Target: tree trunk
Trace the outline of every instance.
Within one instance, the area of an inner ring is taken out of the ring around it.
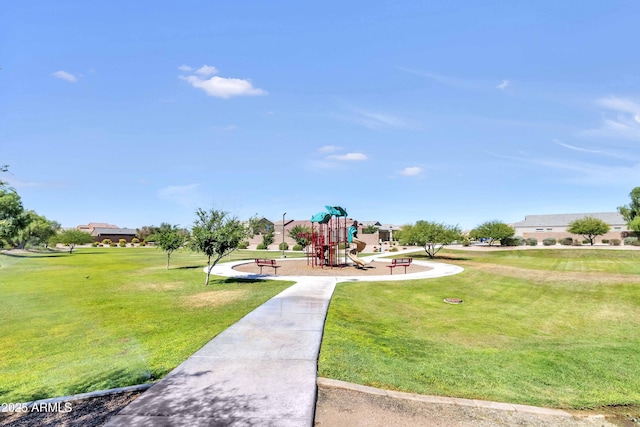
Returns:
[[[169,268],[170,262],[170,256],[171,256],[169,252],[167,252],[167,261],[166,270],[170,269]]]
[[[209,255],[207,263],[207,270],[206,275],[205,286],[208,286],[209,284],[209,279],[211,267],[210,268],[211,258]]]

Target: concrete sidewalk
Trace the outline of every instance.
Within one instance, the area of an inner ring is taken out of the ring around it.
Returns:
[[[306,278],[271,299],[220,334],[108,422],[105,426],[284,426],[312,426],[316,397],[316,381],[317,361],[326,313],[336,282],[333,278]]]
[[[313,425],[317,389],[316,384],[317,362],[327,311],[338,277],[312,277],[262,276],[250,275],[233,270],[232,266],[249,261],[220,264],[212,269],[212,274],[217,275],[298,281],[297,283],[274,297],[225,330],[124,409],[107,423],[107,427],[126,426],[302,426],[309,427]],[[415,274],[368,277],[340,277],[339,281],[405,280],[455,274],[463,270],[459,267],[438,263],[428,263],[434,270]]]

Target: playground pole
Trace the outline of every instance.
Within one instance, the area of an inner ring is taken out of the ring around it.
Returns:
[[[282,253],[281,258],[285,258],[284,248],[286,247],[284,246],[285,240],[285,219],[286,213],[287,212],[283,213],[282,230]]]

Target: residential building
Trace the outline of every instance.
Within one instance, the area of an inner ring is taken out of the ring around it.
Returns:
[[[529,215],[525,216],[525,220],[511,224],[515,231],[515,235],[525,238],[535,237],[540,242],[546,238],[550,238],[561,239],[567,237],[576,238],[576,235],[570,233],[566,230],[573,221],[587,217],[594,217],[602,220],[610,226],[610,230],[607,234],[597,237],[596,243],[601,243],[602,239],[623,239],[629,231],[627,224],[622,215],[616,212],[604,212],[602,213],[584,213],[562,214],[534,215]]]

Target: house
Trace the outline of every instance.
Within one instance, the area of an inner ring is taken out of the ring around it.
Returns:
[[[95,242],[101,242],[105,239],[110,239],[113,243],[117,243],[121,239],[125,239],[127,243],[131,243],[131,241],[136,235],[136,230],[134,229],[123,228],[101,227],[94,227],[90,233],[93,237]]]
[[[511,224],[515,231],[515,235],[525,238],[535,238],[541,241],[546,238],[554,238],[558,240],[567,237],[577,237],[567,231],[571,222],[588,216],[600,219],[610,226],[610,231],[606,234],[598,237],[595,241],[599,243],[604,239],[623,239],[629,231],[627,224],[622,215],[616,212],[605,212],[601,213],[585,213],[563,214],[535,215],[529,215],[525,216],[525,220]]]
[[[118,226],[106,223],[90,223],[86,225],[77,225],[76,229],[90,233],[96,228],[110,228],[115,229],[119,228]]]

